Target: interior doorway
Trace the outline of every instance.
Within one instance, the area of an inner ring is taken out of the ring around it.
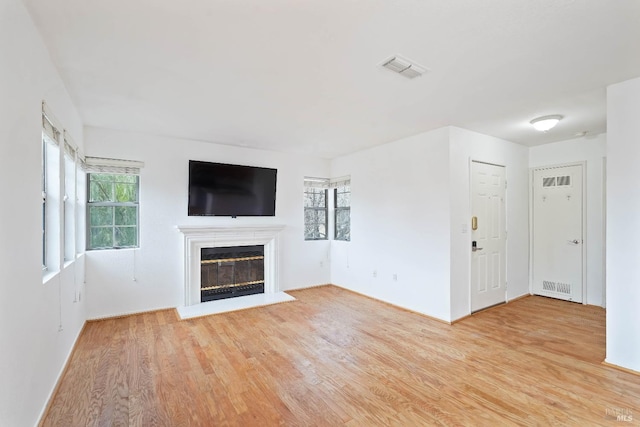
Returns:
[[[506,301],[506,210],[505,206],[506,190],[506,174],[505,167],[496,165],[471,161],[471,198],[472,220],[471,235],[472,241],[470,293],[471,311],[474,312]]]
[[[583,224],[584,201],[583,190],[583,164],[541,168],[534,169],[532,176],[533,183],[532,236],[532,290],[534,294],[583,303],[583,277],[584,247]]]

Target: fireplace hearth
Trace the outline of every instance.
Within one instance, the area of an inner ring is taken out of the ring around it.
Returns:
[[[201,249],[200,263],[201,275],[201,302],[210,301],[242,296],[264,293],[265,280],[264,275],[264,246],[260,245],[252,246],[216,247]]]

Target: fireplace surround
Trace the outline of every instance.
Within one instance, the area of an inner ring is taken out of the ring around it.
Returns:
[[[201,253],[203,248],[247,246],[260,245],[264,246],[264,295],[277,294],[280,290],[278,278],[278,262],[279,234],[284,229],[284,225],[252,225],[230,226],[203,226],[186,225],[176,227],[183,234],[184,242],[183,250],[184,268],[184,306],[190,306],[201,304]],[[211,304],[223,301],[212,301],[204,304]]]

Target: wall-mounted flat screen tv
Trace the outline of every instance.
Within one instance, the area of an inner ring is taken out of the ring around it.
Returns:
[[[277,169],[189,160],[189,181],[188,216],[275,216]]]

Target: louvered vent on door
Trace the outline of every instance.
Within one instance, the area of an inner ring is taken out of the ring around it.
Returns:
[[[542,177],[542,183],[543,187],[558,187],[571,186],[571,178],[570,174],[565,176],[549,177]]]
[[[543,187],[552,187],[556,186],[556,177],[543,177]]]
[[[571,286],[570,284],[562,283],[557,283],[556,291],[560,293],[571,295]]]
[[[546,291],[554,292],[569,295],[571,295],[571,285],[569,284],[559,282],[547,281],[543,281],[542,285],[542,289]]]

